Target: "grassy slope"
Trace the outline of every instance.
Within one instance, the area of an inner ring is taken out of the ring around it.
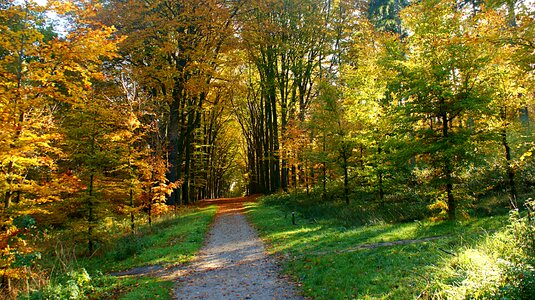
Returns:
[[[37,294],[32,298],[44,298],[62,294],[69,299],[74,293],[69,290],[78,289],[90,299],[171,299],[174,282],[147,276],[132,276],[118,277],[106,275],[110,272],[129,269],[142,266],[159,265],[166,267],[190,262],[201,247],[207,230],[215,215],[216,211],[215,205],[204,208],[184,208],[177,217],[172,217],[155,223],[152,227],[141,228],[137,235],[117,240],[111,248],[102,256],[89,259],[81,259],[69,274],[58,277],[54,284],[41,292],[41,297]],[[77,286],[72,282],[78,282]]]
[[[498,229],[503,226],[507,217],[495,217],[460,223],[437,223],[417,222],[348,228],[313,222],[298,217],[297,221],[298,225],[292,225],[289,213],[282,208],[260,202],[247,204],[247,209],[250,219],[257,227],[262,235],[271,245],[270,252],[286,257],[285,270],[303,284],[304,293],[317,299],[407,299],[430,293],[433,288],[432,277],[439,272],[452,256],[444,251],[454,252],[461,248],[478,243],[485,231]],[[418,239],[431,236],[445,236],[433,241],[346,252],[347,250],[363,244],[409,239]]]

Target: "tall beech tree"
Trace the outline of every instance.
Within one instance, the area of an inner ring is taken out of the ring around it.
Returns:
[[[345,65],[342,70],[342,76],[344,83],[343,94],[348,117],[352,125],[351,132],[356,138],[358,156],[357,173],[361,177],[360,181],[369,183],[380,201],[384,202],[386,181],[392,178],[393,174],[398,172],[393,170],[393,164],[388,163],[393,159],[391,141],[395,139],[396,123],[401,123],[399,119],[394,119],[396,107],[394,98],[389,94],[389,84],[396,76],[395,69],[390,67],[384,60],[391,54],[388,49],[389,45],[396,44],[397,33],[386,33],[375,30],[370,22],[365,19],[359,19],[358,26],[351,38]]]
[[[2,117],[0,147],[0,187],[4,209],[9,209],[14,201],[18,203],[24,200],[24,194],[36,194],[36,188],[41,182],[39,174],[29,175],[32,169],[45,170],[54,168],[54,162],[52,158],[57,151],[52,142],[57,137],[52,118],[53,107],[49,106],[48,97],[55,91],[46,80],[47,74],[40,69],[50,66],[41,62],[47,56],[43,52],[50,37],[45,37],[45,23],[43,16],[44,9],[31,2],[16,3],[12,1],[8,1],[0,12],[0,26],[2,26],[2,36],[0,40],[0,92],[2,96],[0,100],[0,111]]]
[[[226,2],[209,0],[201,3],[197,1],[113,1],[108,4],[108,13],[102,17],[110,24],[115,24],[128,37],[120,48],[126,63],[131,65],[137,80],[143,89],[157,97],[167,112],[165,118],[160,124],[161,130],[167,133],[168,157],[170,167],[167,178],[179,187],[169,198],[169,203],[176,205],[194,200],[189,186],[193,181],[193,169],[195,145],[195,131],[201,127],[203,107],[207,99],[212,82],[220,63],[220,54],[225,52],[232,37],[232,21],[242,5],[241,2]]]
[[[495,53],[494,45],[487,38],[498,30],[493,19],[493,11],[469,16],[457,6],[455,1],[440,1],[430,0],[413,5],[402,11],[402,19],[408,31],[412,33],[407,38],[406,61],[403,61],[405,78],[403,82],[406,116],[412,122],[414,135],[414,148],[419,159],[426,161],[431,169],[436,183],[442,188],[437,198],[443,200],[447,207],[448,219],[455,219],[456,205],[455,185],[462,183],[457,180],[462,168],[473,162],[470,158],[473,154],[474,144],[478,137],[479,127],[482,123],[482,116],[488,113],[487,106],[491,100],[489,88],[482,79],[482,74]]]
[[[354,151],[356,144],[356,135],[353,134],[352,125],[347,115],[348,107],[344,101],[341,91],[334,85],[327,83],[321,83],[319,89],[320,92],[317,100],[314,104],[313,114],[309,126],[315,130],[321,138],[317,140],[320,147],[316,147],[317,155],[317,163],[322,164],[323,173],[322,180],[324,188],[327,182],[327,168],[331,169],[330,165],[334,165],[333,174],[342,174],[343,186],[343,197],[346,204],[350,204],[349,194],[350,192],[350,172],[353,167],[353,161]],[[323,190],[323,196],[325,197],[325,190]],[[336,177],[331,179],[337,180]]]
[[[41,62],[47,56],[42,52],[51,37],[46,37],[43,13],[44,9],[31,2],[2,1],[0,12],[0,195],[1,202],[0,221],[0,266],[2,270],[0,289],[10,291],[13,279],[22,278],[28,284],[28,280],[32,275],[28,270],[38,257],[32,247],[30,230],[35,224],[35,220],[24,215],[33,211],[38,205],[51,200],[58,200],[59,194],[52,190],[62,179],[55,171],[57,166],[54,159],[60,152],[55,143],[59,137],[53,119],[54,108],[49,101],[49,96],[56,90],[47,86],[46,71],[42,72],[41,67],[47,65]]]
[[[116,165],[119,153],[113,141],[118,122],[120,121],[112,105],[103,95],[101,86],[106,77],[103,71],[104,60],[110,60],[116,57],[118,40],[111,36],[116,29],[104,25],[94,19],[100,7],[86,2],[74,3],[67,3],[68,5],[59,7],[59,11],[69,15],[72,28],[63,39],[52,45],[51,50],[53,57],[61,59],[61,63],[53,70],[54,77],[54,83],[62,88],[56,97],[61,96],[66,98],[66,104],[60,112],[59,116],[62,126],[68,160],[67,164],[69,169],[84,181],[86,192],[82,197],[86,219],[86,229],[89,255],[95,250],[95,228],[98,220],[97,215],[98,200],[96,182],[98,176],[102,176],[105,170],[112,168]]]
[[[501,156],[504,163],[511,206],[517,208],[517,202],[518,194],[515,180],[515,176],[520,166],[530,160],[529,138],[531,130],[529,122],[529,107],[533,107],[534,103],[533,92],[533,70],[528,65],[533,63],[533,57],[526,52],[533,51],[534,45],[528,41],[534,38],[533,21],[529,11],[518,1],[511,0],[509,1],[489,1],[489,6],[496,8],[497,14],[494,21],[509,30],[503,30],[494,33],[493,40],[496,45],[496,54],[486,74],[489,85],[493,92],[493,101],[489,104],[494,114],[489,120],[489,129],[496,134],[503,150]]]

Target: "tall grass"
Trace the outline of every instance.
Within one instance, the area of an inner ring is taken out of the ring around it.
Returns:
[[[509,224],[503,229],[488,235],[479,244],[462,248],[457,251],[457,255],[445,261],[440,267],[441,271],[436,273],[435,280],[436,284],[433,297],[439,299],[535,299],[535,222],[532,213],[535,208],[535,201],[528,201],[525,205],[529,208],[525,215],[521,216],[517,210],[510,211]]]

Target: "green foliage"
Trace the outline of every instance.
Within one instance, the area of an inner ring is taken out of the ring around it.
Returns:
[[[114,249],[111,254],[115,261],[120,261],[138,254],[142,252],[148,246],[145,241],[141,237],[134,234],[130,234],[120,239],[114,245]]]
[[[41,259],[41,253],[39,252],[23,253],[19,253],[18,251],[14,250],[14,261],[11,265],[11,267],[16,267],[14,268],[23,267],[29,267],[33,265],[39,260]]]
[[[81,261],[91,272],[95,271],[117,271],[141,266],[154,265],[173,265],[190,262],[197,250],[201,247],[204,236],[215,214],[215,207],[201,208],[203,209],[185,208],[180,211],[178,216],[169,217],[163,219],[151,226],[143,226],[136,235],[128,235],[119,239],[117,243],[113,243],[109,250],[105,251],[104,255],[91,259]]]
[[[91,258],[79,258],[74,261],[68,261],[57,248],[55,252],[56,257],[50,257],[53,253],[47,253],[43,265],[52,261],[54,265],[64,266],[65,270],[51,275],[52,279],[49,284],[23,297],[23,299],[104,299],[124,297],[124,299],[157,298],[167,299],[170,295],[170,290],[174,283],[157,278],[147,277],[119,277],[106,275],[107,272],[124,270],[136,267],[159,265],[163,267],[186,263],[190,262],[194,257],[195,253],[200,249],[209,225],[215,216],[216,208],[212,206],[204,208],[183,208],[179,211],[179,215],[170,215],[155,221],[151,227],[147,225],[140,228],[136,235],[128,234],[113,240],[111,245],[105,247],[105,254],[95,256]]]
[[[292,224],[288,213],[275,196],[271,196],[257,203],[247,204],[247,214],[260,232],[261,236],[270,243],[269,251],[279,257],[287,257],[283,269],[302,284],[305,295],[320,299],[407,299],[430,296],[435,274],[442,272],[442,262],[451,258],[451,254],[445,252],[454,253],[468,245],[476,245],[486,238],[486,232],[503,228],[506,217],[493,217],[461,222],[439,222],[419,221],[407,223],[389,224],[382,223],[369,226],[349,227],[332,218],[333,212],[325,213],[322,218],[316,215],[315,219],[305,218],[300,212],[303,207],[297,204],[291,208],[297,212],[297,226]],[[405,242],[388,245],[383,243],[405,240]],[[429,236],[435,239],[425,241]]]
[[[63,276],[57,278],[43,289],[38,291],[32,292],[28,295],[20,297],[21,299],[34,300],[38,300],[45,299],[49,300],[78,299],[87,299],[86,293],[90,291],[93,288],[92,283],[92,279],[84,268],[80,268],[69,272]]]
[[[512,210],[508,220],[508,226],[492,234],[488,234],[481,242],[475,245],[468,245],[459,249],[456,256],[446,260],[439,267],[444,271],[436,273],[434,280],[435,297],[441,299],[533,299],[535,295],[535,223],[529,215],[521,217],[517,210]],[[534,201],[527,201],[528,206],[532,214]]]
[[[36,220],[30,216],[28,215],[20,215],[22,216],[17,216],[12,222],[17,228],[22,229],[31,229],[36,227]]]

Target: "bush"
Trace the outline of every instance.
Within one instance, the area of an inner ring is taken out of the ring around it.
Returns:
[[[509,225],[504,229],[493,234],[489,234],[483,243],[474,247],[468,247],[446,262],[444,270],[438,274],[439,277],[435,294],[435,298],[460,299],[535,299],[535,224],[532,213],[534,208],[534,201],[528,201],[528,212],[525,216],[521,217],[518,211],[514,210],[510,212]]]
[[[74,299],[72,300],[81,299],[87,299],[86,294],[93,288],[91,284],[91,278],[85,269],[81,267],[81,269],[70,271],[65,276],[57,278],[54,282],[52,282],[40,290],[32,292],[28,295],[23,296],[22,299],[35,300],[51,300]]]

